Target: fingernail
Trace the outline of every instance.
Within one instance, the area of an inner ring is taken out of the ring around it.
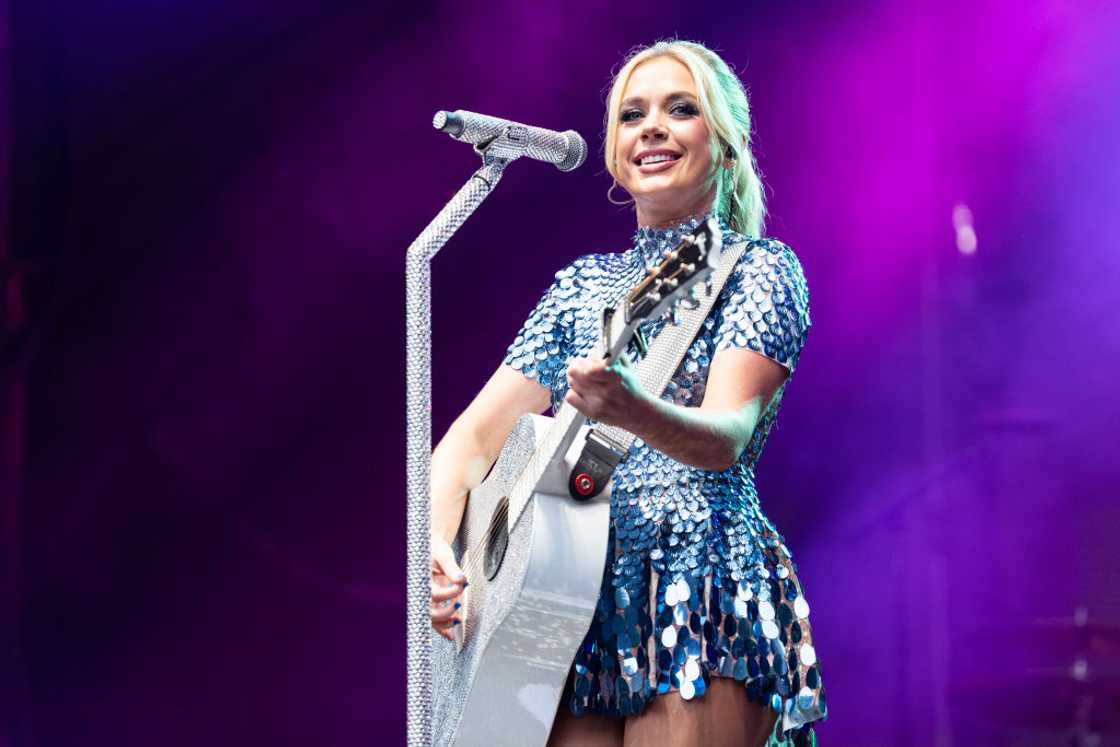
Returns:
[[[456,626],[460,624],[461,622],[461,620],[457,619],[455,619],[452,624],[454,626]]]
[[[461,603],[456,602],[454,605],[454,609],[457,610],[461,607]]]
[[[463,583],[464,584],[462,584],[464,588],[469,585],[469,583],[464,577]]]

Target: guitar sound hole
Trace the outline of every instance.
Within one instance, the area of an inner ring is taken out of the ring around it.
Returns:
[[[492,518],[487,534],[488,539],[484,559],[484,572],[488,580],[493,580],[501,568],[509,541],[507,520],[508,512],[508,498],[503,498],[499,503]]]

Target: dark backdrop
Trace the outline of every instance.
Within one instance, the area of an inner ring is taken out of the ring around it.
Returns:
[[[749,83],[771,215],[768,230],[799,252],[810,283],[814,329],[760,469],[761,500],[801,563],[832,712],[821,743],[843,745],[1058,744],[1058,725],[1025,731],[1021,710],[1056,701],[1051,682],[1024,675],[1028,667],[1066,663],[1057,642],[1044,663],[1030,637],[1042,618],[1119,620],[1114,410],[1120,338],[1111,319],[1118,278],[1118,14],[1110,3],[907,2],[584,5],[544,2],[378,4],[292,0],[9,2],[3,61],[6,321],[3,663],[0,745],[366,744],[400,742],[404,733],[403,250],[477,165],[471,150],[429,129],[434,110],[465,108],[584,134],[594,153],[577,173],[520,161],[434,263],[434,432],[439,435],[487,377],[553,272],[578,254],[626,248],[634,217],[608,204],[601,146],[604,88],[629,47],[674,34],[718,48]]]

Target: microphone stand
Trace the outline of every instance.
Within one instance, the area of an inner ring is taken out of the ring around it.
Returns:
[[[431,260],[496,186],[506,166],[526,152],[523,128],[512,126],[502,131],[491,141],[473,146],[484,162],[407,249],[406,257],[406,377],[407,439],[406,456],[407,479],[407,743],[409,747],[428,747],[432,744],[431,723],[431,650],[429,606],[430,602],[430,479],[432,440],[431,428]]]

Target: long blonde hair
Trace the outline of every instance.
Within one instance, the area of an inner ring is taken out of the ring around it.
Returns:
[[[709,128],[713,169],[720,169],[725,158],[732,158],[731,169],[718,171],[715,212],[726,220],[732,229],[749,237],[761,237],[765,219],[764,195],[755,159],[751,150],[751,124],[748,98],[741,80],[719,55],[699,43],[680,40],[666,40],[633,50],[612,82],[606,108],[605,133],[605,159],[608,172],[617,180],[614,158],[622,94],[634,69],[641,64],[654,58],[664,56],[676,59],[689,69],[696,87],[701,111]]]

